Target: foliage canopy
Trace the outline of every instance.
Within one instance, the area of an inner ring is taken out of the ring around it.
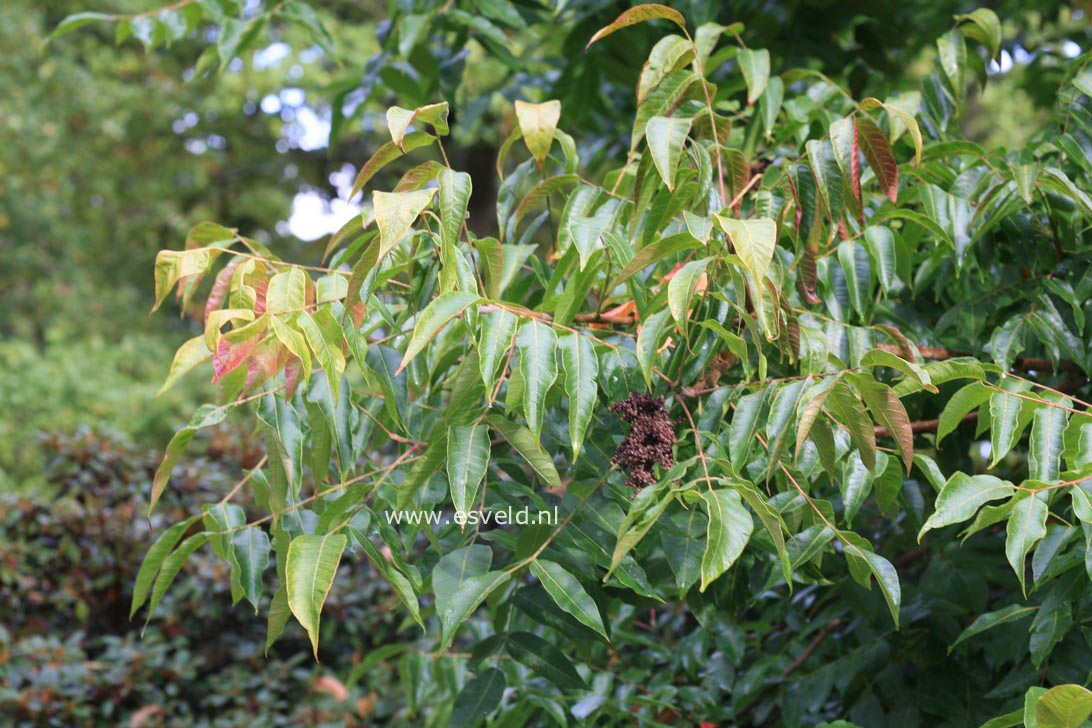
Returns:
[[[846,718],[862,725],[973,725],[1079,725],[1092,709],[1087,625],[1092,611],[1092,407],[1089,403],[1092,197],[1092,53],[1062,68],[1050,125],[1018,151],[989,149],[963,138],[958,120],[1003,44],[1002,25],[989,9],[960,14],[937,40],[934,64],[915,90],[861,96],[813,68],[788,69],[740,24],[694,23],[666,5],[640,5],[584,38],[593,48],[653,22],[660,35],[638,73],[623,164],[567,123],[571,100],[514,101],[496,162],[495,235],[468,218],[475,178],[446,164],[451,96],[444,94],[445,65],[415,89],[403,86],[398,63],[377,62],[375,74],[408,101],[384,115],[390,137],[360,169],[353,191],[363,190],[371,205],[330,239],[319,266],[284,260],[247,233],[210,222],[192,229],[183,249],[161,251],[154,266],[156,307],[176,291],[184,310],[202,298],[204,331],[180,347],[165,386],[210,361],[218,395],[172,438],[152,489],[153,508],[193,436],[239,409],[251,409],[267,458],[242,481],[267,515],[249,522],[230,494],[161,533],[137,575],[133,611],[155,607],[191,554],[206,547],[230,564],[232,594],[268,614],[268,648],[295,617],[320,655],[322,605],[348,555],[368,560],[403,602],[406,641],[424,645],[434,660],[401,646],[407,697],[403,718],[470,723],[501,710],[508,721],[671,719],[793,725]],[[512,56],[499,26],[519,31],[538,12],[495,0],[442,12],[442,22],[460,24],[502,65]],[[219,2],[190,4],[180,34],[211,18],[220,34],[197,65],[229,64],[265,15],[238,21]],[[561,522],[497,527],[391,519],[391,514],[479,510],[557,512]],[[409,54],[432,16],[409,14],[389,30]],[[328,44],[323,23],[304,2],[276,6]],[[404,171],[389,191],[376,186],[390,164]],[[61,32],[98,18],[86,15],[62,23]]]

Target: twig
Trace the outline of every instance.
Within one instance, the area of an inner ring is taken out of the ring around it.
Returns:
[[[1048,358],[1034,357],[1016,357],[1011,364],[1013,368],[1025,371],[1031,370],[1035,371],[1052,370],[1078,372],[1084,371],[1080,365],[1070,360],[1060,358],[1056,363]],[[960,352],[942,347],[926,346],[917,345],[917,349],[924,358],[935,360],[945,360],[957,357],[970,356],[975,356],[968,352]],[[903,353],[899,346],[891,344],[876,344],[877,348],[897,354]]]
[[[840,627],[843,621],[839,618],[834,618],[823,627],[818,634],[780,675],[782,679],[786,678],[800,668],[828,636],[839,627]]]

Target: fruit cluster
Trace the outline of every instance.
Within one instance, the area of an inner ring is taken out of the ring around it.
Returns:
[[[654,469],[655,464],[667,468],[674,464],[673,447],[676,441],[675,422],[664,410],[663,399],[644,394],[634,393],[624,400],[610,405],[609,410],[632,425],[612,458],[612,462],[630,473],[626,485],[638,488],[654,484],[656,480]]]

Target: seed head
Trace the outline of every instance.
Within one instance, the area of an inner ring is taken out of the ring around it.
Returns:
[[[612,458],[612,462],[630,473],[626,484],[638,488],[654,484],[656,480],[654,469],[655,464],[667,469],[674,464],[673,447],[676,441],[675,422],[664,410],[663,399],[634,393],[624,400],[610,405],[609,410],[632,425]]]

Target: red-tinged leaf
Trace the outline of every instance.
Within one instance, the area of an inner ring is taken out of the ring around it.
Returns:
[[[289,356],[287,363],[285,365],[285,373],[286,393],[289,400],[293,397],[303,375],[303,369],[301,360],[297,357],[293,356]]]
[[[366,312],[366,308],[363,303],[358,301],[352,308],[351,313],[352,319],[358,329],[363,323]]]
[[[853,194],[855,199],[860,203],[861,197],[860,170],[859,163],[859,135],[857,126],[854,123],[852,138],[852,150],[850,163],[851,169],[851,181]]]
[[[225,337],[220,340],[213,358],[214,376],[212,382],[215,383],[241,365],[253,351],[257,343],[257,338],[252,338],[236,343],[230,341]]]
[[[255,311],[256,315],[260,315],[266,312],[266,297],[268,286],[268,278],[263,271],[248,280],[248,284],[254,289],[256,298],[255,303]]]
[[[227,295],[234,272],[243,259],[235,258],[226,265],[215,278],[213,285],[206,302],[204,317],[206,323],[211,312],[220,308]]]
[[[914,452],[913,445],[914,436],[907,413],[901,401],[890,387],[876,380],[870,373],[853,373],[848,376],[864,401],[876,422],[886,430],[886,436],[892,437],[895,441],[908,473],[912,465]]]
[[[817,294],[817,269],[818,241],[811,241],[806,244],[800,260],[800,264],[797,276],[798,289],[803,300],[810,305],[817,305],[823,301]]]
[[[733,200],[740,195],[750,182],[751,172],[750,163],[744,154],[739,149],[725,149],[723,155],[723,160],[728,183],[730,188],[729,193]],[[737,209],[741,202],[737,202]]]
[[[401,147],[392,141],[383,145],[361,169],[347,198],[351,199],[359,193],[375,174],[391,162],[409,152],[421,147],[432,144],[437,138],[424,132],[416,131],[405,135],[401,141]]]
[[[586,48],[605,37],[623,28],[653,19],[666,19],[672,21],[685,30],[686,26],[685,18],[679,11],[660,4],[643,4],[632,8],[624,12],[613,22],[597,31],[587,43]]]
[[[892,203],[897,203],[898,185],[898,175],[897,164],[886,135],[870,118],[860,115],[856,117],[854,139],[872,169],[881,188]],[[859,179],[856,154],[854,156],[854,183],[859,186]]]
[[[279,371],[287,353],[287,349],[272,340],[267,340],[260,346],[255,348],[251,355],[246,360],[247,374],[243,389],[244,393],[249,391],[255,386],[269,380]]]

